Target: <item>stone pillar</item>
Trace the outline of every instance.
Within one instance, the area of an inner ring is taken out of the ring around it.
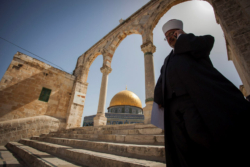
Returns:
[[[104,66],[100,69],[103,74],[102,79],[100,91],[99,100],[98,108],[96,116],[94,118],[94,126],[106,125],[107,121],[107,118],[105,116],[105,109],[106,99],[107,91],[108,79],[108,75],[112,70],[111,68],[107,66]]]
[[[250,0],[232,0],[228,1],[218,0],[206,0],[213,6],[216,17],[217,23],[221,25],[227,41],[231,47],[232,53],[232,59],[234,63],[242,81],[246,90],[247,94],[250,93],[250,48],[250,33],[249,29],[250,25]]]
[[[70,101],[67,113],[67,116],[66,129],[76,127],[80,127],[81,125],[81,123],[83,111],[86,95],[88,84],[89,83],[84,83],[77,80],[76,80],[72,90]]]
[[[245,75],[243,67],[240,64],[239,59],[238,61],[237,56],[234,55],[232,47],[230,46],[226,38],[227,53],[228,55],[228,60],[232,60],[236,69],[243,84],[244,85],[240,85],[240,89],[242,92],[244,96],[250,95],[250,86],[247,81],[246,74]]]
[[[71,96],[67,112],[66,129],[76,127],[80,127],[81,125],[82,116],[84,107],[87,90],[88,85],[87,80],[89,69],[85,68],[84,67],[83,65],[79,65],[75,70],[74,74],[77,76],[72,89]]]
[[[141,48],[144,54],[144,58],[145,74],[145,86],[146,98],[145,103],[146,101],[146,105],[143,109],[144,115],[144,122],[145,124],[149,124],[151,121],[151,114],[154,97],[155,80],[154,71],[153,53],[155,52],[156,48],[153,44],[152,42],[148,42],[141,45]]]

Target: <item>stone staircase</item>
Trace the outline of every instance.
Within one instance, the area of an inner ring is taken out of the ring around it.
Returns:
[[[76,166],[111,167],[165,167],[164,135],[162,130],[150,124],[130,124],[126,125],[111,125],[95,127],[82,127],[69,129],[56,132],[52,132],[48,134],[44,134],[39,137],[33,137],[30,139],[22,139],[18,142],[9,142],[6,146],[11,152],[21,158],[21,160],[26,164],[23,166],[32,166],[36,167],[45,166]]]

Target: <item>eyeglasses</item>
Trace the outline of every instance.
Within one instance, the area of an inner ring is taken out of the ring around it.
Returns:
[[[167,39],[174,35],[175,31],[172,32],[168,34],[170,35],[166,36],[167,37],[163,39],[166,41],[167,41]],[[176,38],[175,35],[174,38]]]

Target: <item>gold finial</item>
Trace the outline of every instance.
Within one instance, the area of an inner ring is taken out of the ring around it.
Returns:
[[[126,91],[127,89],[127,84],[126,86]]]

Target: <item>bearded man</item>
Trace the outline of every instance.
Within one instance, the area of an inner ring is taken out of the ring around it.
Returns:
[[[186,34],[183,30],[183,25],[182,21],[173,19],[163,25],[163,31],[168,43],[173,49],[169,55],[167,56],[161,69],[161,74],[156,85],[154,95],[154,100],[159,106],[164,108],[165,149],[166,155],[166,162],[168,167],[205,167],[218,166],[222,167],[235,166],[245,166],[248,158],[248,150],[249,152],[248,141],[250,103],[246,101],[241,92],[227,79],[218,71],[214,68],[209,56],[214,43],[214,39],[211,35],[199,36],[192,34]]]

